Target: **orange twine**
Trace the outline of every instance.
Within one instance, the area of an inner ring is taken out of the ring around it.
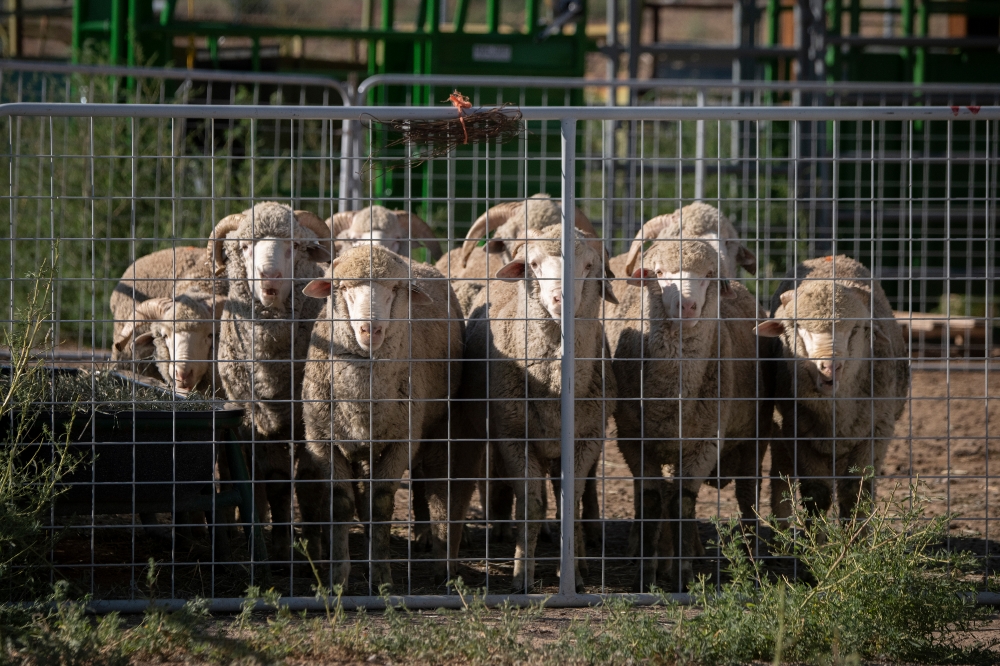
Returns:
[[[466,109],[470,109],[472,105],[468,97],[462,94],[456,89],[449,97],[448,99],[455,108],[459,115],[459,119],[463,129],[464,138],[463,145],[468,144],[468,134],[464,119],[463,110]]]

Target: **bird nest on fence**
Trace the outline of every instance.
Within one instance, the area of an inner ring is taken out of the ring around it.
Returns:
[[[398,138],[391,139],[380,149],[374,146],[364,168],[365,173],[379,170],[389,171],[403,167],[416,167],[431,159],[446,156],[460,145],[490,143],[500,145],[519,138],[522,132],[522,115],[519,109],[508,103],[496,107],[473,110],[468,98],[455,90],[447,100],[455,107],[457,114],[456,118],[441,120],[415,120],[383,121],[373,118],[369,119],[369,128],[380,128],[392,134],[401,134]],[[379,160],[379,153],[406,145],[413,149],[408,156],[397,159]]]

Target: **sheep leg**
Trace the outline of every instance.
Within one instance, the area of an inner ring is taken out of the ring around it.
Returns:
[[[501,451],[505,468],[513,475],[513,469],[524,473],[524,478],[513,481],[513,487],[518,513],[524,515],[515,517],[515,557],[513,577],[511,589],[513,593],[529,593],[534,583],[534,554],[540,528],[540,521],[545,517],[541,496],[544,491],[543,468],[533,450],[525,460],[523,446],[519,441],[502,444]]]
[[[582,519],[586,504],[585,495],[588,478],[596,469],[597,461],[600,455],[600,445],[596,442],[591,441],[581,443],[576,446],[574,495],[572,497],[576,527],[574,531],[574,546],[575,550],[574,569],[574,577],[575,589],[579,594],[585,591],[583,576],[589,569],[586,557],[586,542]]]
[[[581,517],[583,533],[588,546],[600,546],[603,536],[600,522],[601,516],[599,498],[596,479],[598,462],[596,460],[591,467],[580,478],[586,477],[582,498],[583,507]],[[561,513],[560,505],[561,497],[561,468],[559,459],[551,460],[549,473],[556,504],[557,523]],[[541,529],[541,537],[551,541],[553,537],[549,524],[546,520]],[[542,498],[547,500],[547,494]]]
[[[828,446],[813,447],[810,440],[804,438],[795,441],[791,454],[795,456],[789,466],[794,469],[794,476],[799,482],[802,505],[808,516],[825,515],[831,507],[833,499],[835,469],[831,457],[818,453]],[[822,442],[832,448],[835,444],[831,442]]]
[[[881,469],[888,445],[888,440],[882,439],[869,445],[867,441],[859,444],[849,455],[844,455],[838,458],[837,481],[837,497],[841,521],[853,518],[856,513],[859,518],[865,517],[864,513],[856,509],[859,498],[866,502],[873,500],[875,491],[873,479],[862,486],[862,476],[852,474],[850,470],[854,468],[862,470],[869,466],[873,467],[877,475]]]
[[[298,457],[296,471],[296,494],[303,522],[302,534],[306,544],[307,555],[315,563],[323,558],[324,544],[329,541],[329,520],[324,510],[328,505],[329,498],[323,482],[330,479],[329,472],[330,464],[326,459],[326,455],[316,456],[310,452]]]
[[[480,481],[479,486],[480,497],[487,522],[492,521],[490,538],[496,543],[507,543],[513,541],[513,528],[511,522],[514,506],[514,492],[510,481],[490,480],[507,476],[503,469],[502,459],[495,444],[489,448],[486,455],[488,462],[486,478]]]
[[[329,506],[330,516],[330,557],[332,572],[333,585],[347,586],[351,567],[348,541],[350,526],[353,520],[356,508],[354,485],[352,481],[353,473],[352,467],[339,449],[334,448],[332,457],[334,481],[328,486],[330,495],[328,505],[325,501],[317,508],[321,512]]]
[[[291,551],[292,539],[292,496],[291,479],[282,471],[272,470],[268,475],[265,489],[269,506],[271,510],[272,532],[272,558],[279,561],[291,561],[293,555]]]
[[[618,446],[634,478],[634,518],[629,535],[629,554],[641,560],[633,581],[633,592],[643,592],[656,583],[658,547],[664,516],[664,488],[666,484],[661,471],[662,463],[656,446],[632,439],[619,439]]]
[[[735,492],[744,528],[750,528],[755,522],[759,499],[763,457],[766,450],[766,442],[759,443],[752,440],[744,442],[737,443],[733,452],[738,458],[738,470],[735,485]]]
[[[374,588],[380,592],[385,588],[391,591],[392,585],[390,558],[391,522],[393,517],[395,496],[403,473],[409,465],[409,446],[404,443],[388,444],[373,468],[371,496],[371,513],[370,552],[372,557],[371,568],[371,580]]]
[[[791,515],[795,496],[793,485],[794,473],[794,444],[789,441],[776,441],[771,443],[771,468],[770,472],[771,490],[771,511],[775,518],[785,522]]]
[[[684,590],[693,578],[693,559],[705,555],[705,550],[700,538],[696,513],[697,498],[701,487],[717,464],[720,441],[715,439],[685,443],[681,450],[681,466],[676,471],[680,474],[678,492],[674,492],[670,502],[674,518],[679,519],[679,530],[682,537],[680,544],[679,581],[679,589]]]
[[[597,468],[599,461],[598,459],[587,472],[587,477],[582,499],[582,509],[583,531],[587,545],[599,547],[603,540],[603,535],[601,519],[601,511],[597,480]]]
[[[488,481],[483,483],[486,485],[489,498],[488,506],[489,518],[493,523],[491,530],[491,537],[497,543],[508,543],[513,541],[513,527],[511,521],[514,509],[514,491],[513,486],[506,482]]]
[[[421,444],[420,454],[421,462],[420,468],[429,480],[423,484],[427,487],[432,552],[434,561],[434,581],[440,585],[454,577],[452,561],[458,559],[464,528],[464,521],[476,483],[473,479],[481,468],[484,446],[469,442],[444,443],[440,442],[426,443]]]
[[[426,483],[419,479],[424,478],[423,464],[423,456],[416,456],[410,468],[409,484],[411,492],[411,503],[413,514],[413,538],[415,542],[415,546],[418,551],[432,551],[432,545],[431,513]]]

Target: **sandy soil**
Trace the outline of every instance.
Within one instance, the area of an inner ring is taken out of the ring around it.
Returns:
[[[982,364],[978,370],[918,370],[913,372],[912,401],[898,424],[878,487],[882,497],[895,487],[919,478],[924,493],[932,498],[926,509],[929,516],[954,513],[948,546],[972,550],[985,559],[988,570],[1000,566],[997,517],[1000,486],[990,466],[990,456],[1000,455],[1000,444],[989,426],[1000,421],[1000,370],[984,371]],[[60,544],[55,559],[68,566],[86,588],[121,592],[141,586],[149,557],[166,563],[161,572],[163,593],[174,594],[218,592],[237,595],[249,580],[245,567],[208,567],[212,557],[206,538],[165,543],[149,536],[128,517],[99,517],[92,544],[90,531],[76,531]],[[588,547],[587,591],[627,591],[635,568],[626,553],[632,506],[632,484],[628,469],[612,441],[607,443],[598,472],[598,489],[603,515],[601,544]],[[514,545],[500,542],[488,535],[477,496],[469,512],[468,543],[462,547],[460,573],[469,585],[505,592],[509,589]],[[398,493],[391,558],[399,593],[444,593],[432,582],[429,554],[418,550],[410,535],[408,493],[405,483]],[[698,513],[703,543],[716,537],[709,518],[738,515],[732,484],[724,488],[704,485],[699,496]],[[540,538],[537,553],[537,590],[549,593],[557,591],[558,524],[550,524],[551,539]],[[358,526],[350,537],[354,563],[349,594],[369,594],[364,533]],[[272,582],[286,593],[311,594],[312,579],[307,568],[297,567],[294,579],[289,579],[287,570],[276,569]],[[711,549],[695,568],[704,574],[719,575],[722,566]],[[246,559],[242,534],[233,534],[234,559]],[[768,510],[769,482],[765,479],[762,489],[763,512]],[[549,518],[555,519],[555,501],[549,486]]]

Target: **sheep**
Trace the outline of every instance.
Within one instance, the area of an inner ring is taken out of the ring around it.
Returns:
[[[527,519],[517,522],[515,556],[512,588],[516,593],[534,587],[534,551],[543,514],[542,504],[543,476],[551,461],[560,458],[561,331],[562,291],[561,225],[550,225],[540,232],[529,230],[526,240],[509,248],[514,258],[495,273],[499,281],[481,292],[467,321],[465,362],[462,381],[463,421],[476,441],[488,440],[500,451],[504,472],[512,478],[519,514]],[[581,497],[585,476],[599,456],[607,418],[613,412],[616,389],[600,319],[602,300],[615,304],[615,294],[603,284],[605,254],[599,242],[575,230],[575,381],[576,499]],[[577,530],[575,547],[578,559],[586,556],[581,532]],[[578,591],[584,588],[578,565],[571,574]],[[574,501],[575,513],[579,517],[579,503]]]
[[[332,550],[335,584],[346,585],[349,575],[348,528],[356,510],[363,521],[371,520],[372,582],[375,589],[392,584],[388,559],[390,530],[396,490],[414,452],[414,465],[429,482],[410,482],[427,489],[434,532],[433,546],[439,582],[448,579],[447,560],[457,556],[463,519],[475,485],[471,478],[480,464],[475,450],[469,463],[463,461],[469,450],[448,444],[449,403],[459,390],[464,325],[456,297],[445,278],[435,268],[410,261],[380,246],[353,248],[336,258],[324,277],[310,282],[302,293],[326,302],[313,329],[303,385],[304,412],[312,499],[300,503],[304,519],[311,525],[330,525]],[[451,473],[470,480],[451,482],[450,552],[444,552],[448,537],[448,450],[452,453]],[[347,479],[381,481],[370,486]]]
[[[768,440],[773,402],[760,399],[763,380],[760,369],[758,343],[752,330],[759,314],[755,299],[743,286],[718,277],[719,256],[709,241],[658,240],[645,254],[642,265],[634,271],[615,311],[606,322],[619,394],[615,420],[618,430],[618,446],[635,479],[635,519],[630,537],[630,552],[643,556],[632,585],[636,591],[661,583],[665,589],[684,588],[693,575],[690,558],[703,552],[695,520],[695,504],[700,485],[711,477],[718,461],[738,461],[735,470],[724,468],[719,473],[737,472],[736,494],[743,519],[751,517],[757,504],[759,461]],[[679,580],[674,579],[672,568],[659,567],[658,558],[672,557],[675,542],[670,525],[661,521],[668,516],[683,521]],[[676,482],[667,482],[661,469],[671,464]]]
[[[141,374],[160,378],[178,391],[212,390],[213,373],[208,373],[213,355],[215,324],[221,313],[224,297],[217,295],[204,248],[183,246],[164,249],[139,258],[127,268],[111,296],[109,305],[114,319],[112,359],[119,366],[133,368]]]
[[[793,505],[782,497],[792,489],[784,480],[800,479],[804,507],[812,514],[825,514],[832,504],[835,475],[840,517],[850,518],[861,495],[870,496],[861,486],[861,469],[871,465],[879,475],[894,426],[904,410],[910,379],[904,336],[882,288],[862,264],[842,254],[804,261],[788,273],[771,299],[772,318],[757,326],[758,335],[779,338],[781,361],[775,364],[780,435],[772,444],[772,513],[779,518],[788,518]]]
[[[488,277],[498,268],[507,263],[512,255],[507,250],[507,244],[525,238],[527,229],[539,231],[549,226],[561,224],[562,216],[560,203],[553,200],[546,194],[536,194],[526,200],[502,203],[492,207],[477,219],[471,227],[462,246],[454,249],[439,259],[436,264],[437,269],[451,279],[464,313],[468,314],[477,294],[482,290]],[[581,211],[577,208],[575,222],[577,228],[591,235],[596,235],[591,223]],[[476,245],[494,229],[494,236],[485,244],[483,253],[474,252]],[[495,253],[501,256],[491,259]]]
[[[245,427],[255,443],[254,457],[272,517],[272,546],[279,555],[288,557],[291,540],[293,440],[298,434],[300,419],[300,384],[313,324],[322,304],[300,293],[307,283],[323,274],[318,262],[330,261],[330,230],[316,215],[273,202],[263,202],[239,214],[231,215],[218,222],[207,245],[218,274],[225,271],[228,281],[228,294],[221,321],[217,353],[221,381],[228,399],[246,408]]]
[[[374,205],[355,212],[342,212],[334,214],[327,222],[335,239],[336,244],[335,251],[337,256],[351,247],[367,243],[375,243],[409,258],[411,251],[411,240],[425,246],[432,262],[437,261],[442,255],[440,243],[426,223],[419,216],[403,211],[392,211],[382,206]]]
[[[636,267],[644,241],[659,238],[684,238],[709,240],[721,257],[720,278],[737,278],[738,267],[742,266],[752,275],[756,275],[756,257],[740,240],[738,233],[728,218],[713,206],[702,202],[695,202],[669,214],[657,216],[646,222],[633,241],[627,254],[619,255],[612,259],[611,267],[617,276],[631,276]]]

